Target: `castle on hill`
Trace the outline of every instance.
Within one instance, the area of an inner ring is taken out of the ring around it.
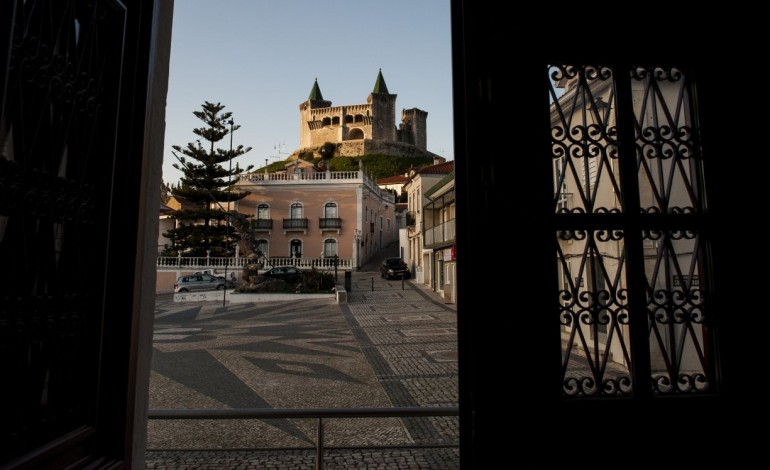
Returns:
[[[402,109],[400,125],[395,125],[397,95],[389,92],[380,69],[373,90],[368,96],[365,104],[332,106],[332,102],[324,99],[316,78],[307,100],[300,104],[300,147],[291,154],[290,159],[311,154],[315,157],[320,156],[319,151],[323,144],[330,142],[336,144],[335,156],[352,157],[375,154],[406,156],[427,156],[443,162],[445,159],[427,150],[427,112],[416,108]]]

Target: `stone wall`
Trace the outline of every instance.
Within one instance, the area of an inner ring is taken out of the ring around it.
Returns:
[[[400,142],[375,141],[370,139],[362,139],[341,142],[337,146],[337,151],[334,156],[341,157],[358,157],[366,155],[379,154],[385,155],[402,156],[429,157],[437,159],[436,163],[445,162],[445,158],[439,156],[431,152],[406,143]],[[312,152],[316,157],[320,157],[319,151],[321,146],[301,147],[292,153],[289,158],[292,158],[305,152]]]

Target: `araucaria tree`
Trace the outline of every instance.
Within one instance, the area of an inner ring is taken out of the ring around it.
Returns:
[[[232,202],[242,199],[249,192],[233,190],[240,173],[253,169],[253,164],[243,169],[236,163],[233,167],[232,160],[250,151],[252,147],[232,146],[232,133],[241,127],[233,122],[231,112],[222,112],[226,106],[205,101],[201,111],[193,112],[206,126],[193,129],[193,133],[201,138],[184,146],[173,145],[174,155],[179,162],[172,165],[183,173],[178,185],[171,187],[171,194],[181,203],[181,209],[171,213],[171,217],[177,220],[176,227],[163,234],[173,242],[162,254],[168,256],[233,256],[235,243],[241,239],[230,219],[239,216],[232,209]],[[218,147],[229,134],[230,138],[226,150]],[[228,201],[231,212],[228,218]],[[201,139],[207,141],[203,145]]]

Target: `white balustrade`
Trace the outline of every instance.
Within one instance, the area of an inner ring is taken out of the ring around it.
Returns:
[[[227,269],[241,269],[251,262],[249,258],[243,257],[234,258],[216,257],[168,257],[158,256],[156,267],[159,271],[218,269],[222,271],[227,265]],[[275,266],[294,266],[300,269],[306,270],[313,269],[334,271],[334,258],[304,258],[282,257],[271,257],[263,261],[263,269],[268,269]],[[354,259],[337,258],[337,270],[351,270],[354,266]]]

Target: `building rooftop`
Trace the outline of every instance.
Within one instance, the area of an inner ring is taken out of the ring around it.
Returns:
[[[402,175],[397,175],[381,178],[376,181],[378,185],[401,184],[405,183],[410,179],[406,176]]]
[[[454,171],[454,160],[450,161],[424,167],[417,170],[416,173],[423,174],[446,174]]]

